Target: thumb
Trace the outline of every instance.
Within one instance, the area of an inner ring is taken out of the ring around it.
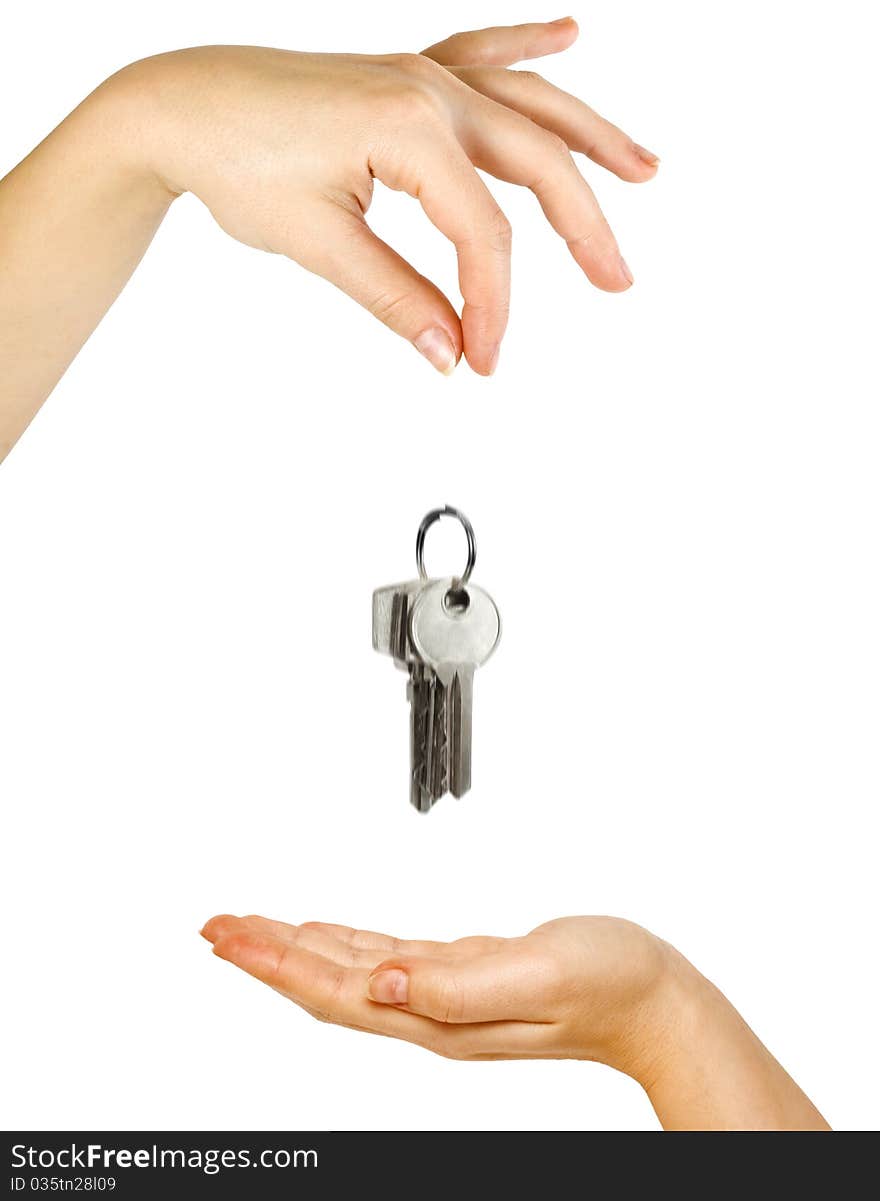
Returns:
[[[444,1023],[465,1023],[501,1020],[539,1020],[547,1007],[547,975],[540,964],[501,953],[484,955],[466,960],[420,957],[384,961],[375,968],[368,978],[368,993],[373,1001],[397,1006]]]
[[[312,243],[312,253],[305,257],[294,255],[308,269],[324,277],[350,296],[396,333],[405,338],[440,372],[450,375],[462,354],[462,336],[460,320],[453,306],[440,290],[375,234],[361,217],[333,206],[334,210]]]

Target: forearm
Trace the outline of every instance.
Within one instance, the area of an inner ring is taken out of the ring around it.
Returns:
[[[686,960],[673,951],[668,978],[658,999],[650,1043],[633,1073],[645,1089],[665,1130],[829,1130],[829,1125],[798,1086],[764,1046],[727,999]]]
[[[175,195],[138,158],[142,118],[136,95],[113,79],[90,96],[0,183],[0,460],[7,453],[123,287],[146,250]]]

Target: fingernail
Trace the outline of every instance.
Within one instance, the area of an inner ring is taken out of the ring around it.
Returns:
[[[638,144],[633,143],[633,148],[638,157],[648,165],[653,166],[657,165],[660,160],[658,156],[646,148]]]
[[[620,267],[621,273],[628,285],[632,285],[634,281],[634,278],[630,269],[624,258],[621,255],[620,260]]]
[[[408,992],[408,976],[403,970],[393,969],[378,972],[369,978],[368,983],[370,997],[375,1001],[388,1004],[406,1004]]]
[[[559,25],[564,24],[570,22],[573,18],[570,16],[564,16],[566,17],[558,18],[548,23],[554,25]]]
[[[491,375],[495,372],[499,359],[500,353],[500,344],[497,344],[491,354],[488,367],[488,374]]]
[[[415,339],[413,344],[416,348],[437,370],[446,375],[451,375],[456,365],[456,356],[455,349],[448,335],[441,328],[437,327],[426,330]]]

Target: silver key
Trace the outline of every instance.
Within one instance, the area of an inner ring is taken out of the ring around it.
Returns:
[[[407,696],[410,703],[410,798],[413,805],[425,813],[446,789],[445,777],[441,770],[446,745],[445,692],[438,685],[433,671],[418,660],[412,649],[409,631],[409,618],[413,601],[425,583],[420,579],[378,589],[373,593],[373,645],[376,650],[392,657],[397,667],[408,672]]]
[[[448,740],[449,790],[458,799],[469,790],[471,782],[473,680],[476,669],[484,664],[495,650],[501,635],[500,615],[494,602],[486,592],[472,585],[462,587],[459,581],[451,579],[431,583],[419,592],[413,605],[410,626],[411,643],[415,654],[433,671],[446,693],[446,715]]]
[[[448,789],[449,754],[448,741],[447,691],[430,668],[416,660],[411,666],[407,693],[410,704],[410,801],[421,812],[428,812],[433,805]]]
[[[460,798],[470,787],[473,671],[490,656],[500,636],[500,618],[492,600],[481,590],[467,584],[475,562],[476,546],[472,527],[464,515],[448,506],[429,512],[418,529],[416,553],[420,579],[378,589],[373,594],[373,648],[392,657],[398,667],[409,672],[407,693],[410,704],[410,802],[424,813],[447,791]],[[461,522],[468,539],[468,561],[462,577],[438,581],[429,580],[424,566],[424,544],[426,531],[442,516],[452,516]]]
[[[421,579],[376,589],[373,594],[373,646],[375,650],[393,657],[397,666],[405,670],[411,655],[408,637],[410,607],[415,596],[425,584]]]

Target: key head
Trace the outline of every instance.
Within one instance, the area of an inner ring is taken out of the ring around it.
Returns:
[[[481,666],[492,654],[500,640],[501,624],[498,609],[489,594],[470,583],[463,589],[453,579],[447,579],[427,584],[415,598],[410,618],[410,637],[415,653],[448,684],[457,668],[467,667],[473,670]]]

